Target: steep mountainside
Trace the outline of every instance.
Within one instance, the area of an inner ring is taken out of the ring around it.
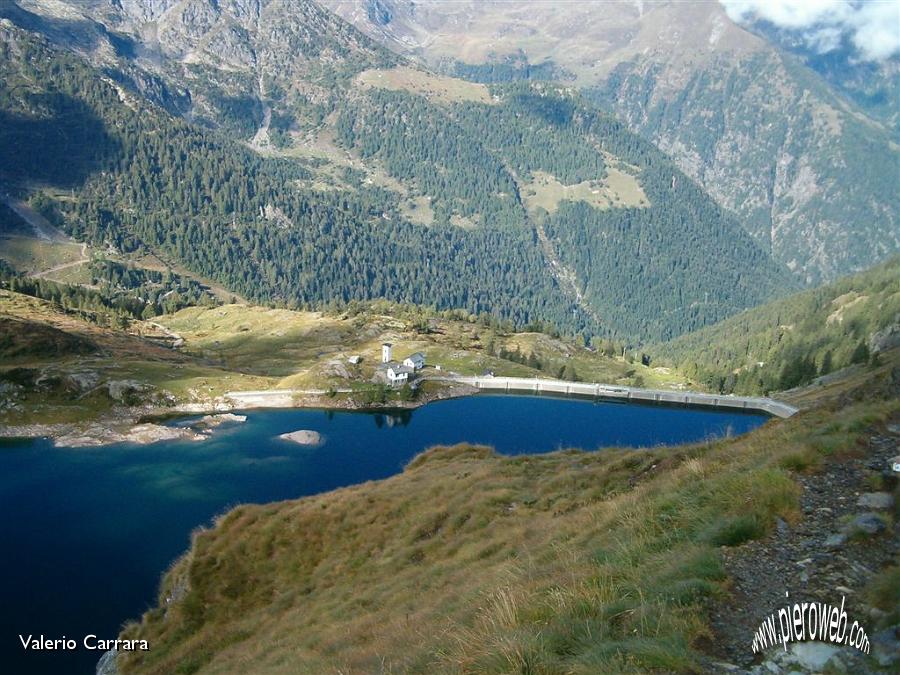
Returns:
[[[808,33],[801,29],[790,29],[776,26],[769,21],[757,20],[749,23],[749,29],[798,57],[802,62],[857,105],[870,117],[883,123],[892,132],[894,141],[900,140],[900,57],[896,56],[879,60],[861,59],[857,49],[846,35],[833,38],[837,42],[825,52],[815,41],[810,42]]]
[[[43,187],[42,211],[75,237],[124,253],[152,252],[253,300],[309,306],[374,297],[493,313],[518,325],[550,321],[565,331],[661,340],[718,320],[790,288],[790,276],[745,234],[738,221],[720,208],[652,146],[572,94],[548,85],[479,85],[407,67],[390,67],[391,57],[335,17],[308,3],[269,2],[248,15],[245,6],[195,1],[160,5],[148,15],[95,2],[92,17],[61,12],[66,4],[31,3],[6,14],[76,53],[66,55],[8,21],[2,25],[4,152],[0,181],[24,193]],[[230,49],[188,50],[175,36],[196,28],[200,47],[227,26],[239,33],[256,56],[240,66],[213,59],[231,53]],[[309,38],[283,54],[270,37],[284,32]],[[259,64],[267,49],[278,53],[278,69]],[[171,100],[191,101],[180,118]],[[196,17],[204,6],[214,13],[205,24]],[[162,83],[147,99],[146,81]],[[243,96],[252,102],[218,106]]]
[[[723,206],[741,215],[751,235],[809,284],[861,269],[900,250],[900,227],[895,189],[900,153],[895,137],[896,62],[868,66],[789,55],[771,42],[733,23],[717,3],[567,3],[564,12],[553,2],[411,2],[407,0],[321,0],[327,6],[397,52],[419,57],[433,65],[475,80],[554,79],[580,87],[669,154]]]
[[[396,58],[344,22],[311,1],[273,0],[191,0],[51,2],[40,0],[21,0],[18,4],[4,3],[0,13],[26,29],[45,34],[54,44],[71,48],[113,77],[170,110],[202,125],[221,126],[247,137],[264,125],[278,128],[320,119],[332,111],[351,78],[366,67],[391,65]],[[277,104],[274,113],[268,108],[270,103]]]
[[[649,59],[638,59],[619,66],[592,96],[610,107],[633,128],[652,139],[725,206],[741,215],[749,231],[809,284],[862,268],[900,249],[900,227],[896,190],[900,155],[888,129],[862,115],[792,57],[772,51],[762,51],[737,61],[728,56],[714,60],[692,75],[678,94],[668,97],[665,71]]]
[[[724,392],[757,393],[788,389],[853,364],[864,364],[886,350],[900,345],[900,258],[896,257],[868,271],[743,312],[720,323],[680,337],[655,349],[654,353],[674,364],[712,389]]]

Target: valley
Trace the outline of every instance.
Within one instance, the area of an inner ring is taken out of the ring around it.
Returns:
[[[42,189],[46,209],[76,240],[132,257],[157,256],[251,302],[314,309],[326,303],[378,299],[492,313],[519,326],[548,321],[564,332],[632,340],[664,339],[711,322],[795,288],[797,282],[724,211],[655,149],[573,92],[553,86],[501,85],[484,98],[486,87],[393,64],[377,46],[345,30],[317,34],[316,49],[343,44],[344,58],[329,61],[335,99],[300,105],[295,86],[278,78],[309,68],[308,55],[278,53],[278,60],[295,59],[265,80],[271,146],[262,156],[245,147],[262,123],[255,104],[221,110],[217,134],[151,99],[121,98],[118,86],[92,76],[92,61],[51,47],[6,21],[6,79],[13,84],[6,107],[17,123],[5,138],[10,154],[37,115],[57,115],[86,124],[96,136],[91,155],[64,158],[84,175],[64,180],[47,174],[46,166],[8,166],[10,185],[65,184],[75,199],[59,199]],[[196,56],[197,78],[184,79],[164,69],[158,73],[171,88],[187,87],[199,102],[226,96],[201,87],[222,65]],[[609,243],[596,267],[570,249],[598,228],[595,214],[608,212],[612,229],[600,226]],[[540,215],[547,206],[546,230],[568,275],[546,275],[547,259],[527,211]],[[70,74],[54,85],[58,93],[35,91],[33,82],[47,82],[46,69],[60,67]],[[116,60],[122,77],[136,77],[133,68],[157,69],[151,61]],[[639,294],[627,282],[646,267],[659,271]],[[691,309],[672,315],[643,302],[650,297]],[[60,144],[47,142],[42,148],[52,167],[63,161]],[[595,284],[612,263],[622,270],[600,294]],[[259,75],[250,63],[240,70],[257,92]],[[590,211],[564,214],[558,205],[590,203]],[[266,22],[282,18],[281,3],[270,4]],[[253,41],[265,40],[253,23],[245,24]],[[567,225],[556,233],[548,226],[563,218]],[[119,152],[122,147],[134,148],[127,161]],[[679,236],[672,236],[670,222],[679,222]],[[628,315],[618,311],[624,301],[631,303]],[[572,195],[587,202],[558,201]]]
[[[500,1],[494,0],[8,0],[0,3],[0,447],[0,537],[12,547],[1,559],[0,665],[29,674],[434,673],[581,675],[632,673],[886,673],[900,668],[900,456],[900,230],[898,226],[900,34],[889,3]],[[815,640],[755,649],[762,620],[791,601],[839,604],[865,631],[871,651]]]

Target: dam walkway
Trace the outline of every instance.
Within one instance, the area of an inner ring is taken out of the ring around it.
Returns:
[[[465,384],[486,392],[544,394],[591,398],[599,400],[609,400],[643,402],[706,407],[754,412],[761,412],[781,418],[787,418],[797,413],[798,409],[786,403],[769,398],[709,394],[687,391],[659,390],[595,383],[573,382],[549,379],[484,376],[480,377],[456,376],[426,377],[430,381],[451,381]]]

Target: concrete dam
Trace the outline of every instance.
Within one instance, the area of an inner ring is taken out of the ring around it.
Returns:
[[[768,398],[707,394],[695,392],[647,389],[595,383],[570,382],[561,380],[488,376],[476,377],[455,376],[427,379],[460,382],[484,391],[543,394],[578,397],[625,402],[629,401],[743,410],[750,412],[762,412],[781,418],[787,418],[797,413],[798,409],[783,402]]]

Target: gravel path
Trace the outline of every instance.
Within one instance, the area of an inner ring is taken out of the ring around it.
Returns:
[[[709,672],[816,672],[818,668],[779,664],[781,647],[771,648],[761,655],[753,655],[751,646],[754,633],[766,617],[781,608],[797,602],[818,601],[840,605],[842,596],[846,598],[845,609],[851,621],[859,621],[872,641],[881,612],[865,603],[861,593],[877,572],[895,561],[900,553],[900,523],[871,534],[847,524],[862,515],[862,522],[877,530],[880,520],[875,513],[890,515],[893,499],[888,493],[872,498],[870,475],[887,470],[889,459],[900,453],[900,424],[895,420],[884,429],[872,430],[863,453],[858,458],[833,461],[819,474],[798,476],[803,492],[801,497],[802,519],[794,528],[779,520],[775,533],[766,539],[723,551],[725,569],[731,581],[730,596],[713,608],[710,619],[715,634],[706,648],[716,658],[707,664]],[[837,655],[828,672],[899,672],[900,659],[891,664],[887,671],[849,647],[831,648],[821,646]],[[885,650],[894,651],[900,644],[887,630],[877,646],[884,659]],[[886,480],[888,489],[896,485],[896,477],[888,472]]]

